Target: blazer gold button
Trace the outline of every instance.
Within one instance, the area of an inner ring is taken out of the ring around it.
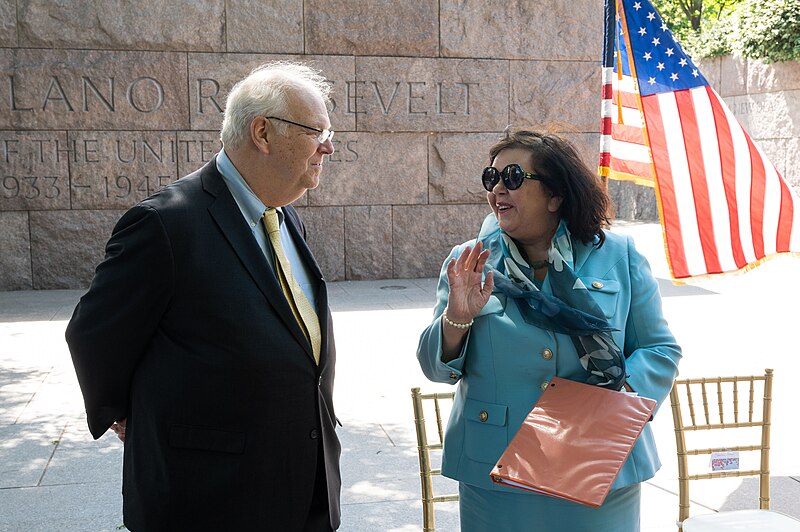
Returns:
[[[449,376],[451,380],[452,379],[458,379],[458,375],[454,372],[451,372]]]
[[[485,411],[481,411],[479,414],[479,418],[481,422],[486,422],[488,419],[488,413]]]
[[[600,289],[604,287],[604,284],[600,281],[596,281],[592,282],[592,287],[596,289]]]
[[[545,360],[551,360],[553,356],[553,352],[548,348],[545,348],[541,353],[542,358]]]
[[[545,381],[540,386],[543,391],[546,390],[549,385],[549,382]]]

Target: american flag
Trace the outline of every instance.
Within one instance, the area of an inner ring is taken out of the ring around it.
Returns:
[[[732,113],[676,41],[671,32],[648,0],[606,0],[606,46],[604,53],[600,172],[602,176],[655,187],[668,261],[673,280],[683,281],[731,272],[748,270],[779,253],[800,253],[800,201],[759,147],[747,134]]]

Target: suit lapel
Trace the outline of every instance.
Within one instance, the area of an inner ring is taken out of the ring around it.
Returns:
[[[580,270],[590,255],[594,251],[595,247],[592,243],[587,244],[573,239],[574,271],[577,275]]]
[[[288,329],[313,359],[313,354],[307,339],[295,318],[275,275],[247,226],[236,203],[218,171],[214,159],[204,168],[201,176],[205,190],[215,198],[208,208],[210,214],[237,255],[254,282],[276,311]]]

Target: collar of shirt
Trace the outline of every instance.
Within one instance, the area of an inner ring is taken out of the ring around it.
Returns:
[[[265,226],[261,222],[261,218],[268,207],[258,198],[222,149],[218,154],[216,160],[216,166],[239,208],[243,217],[248,224],[257,243],[271,268],[275,271],[275,261]],[[296,280],[312,305],[316,309],[316,295],[317,285],[308,267],[302,260],[296,246],[284,221],[284,214],[281,207],[277,207],[282,243]]]
[[[216,160],[216,165],[234,199],[248,224],[252,229],[258,226],[264,213],[268,208],[256,195],[222,149],[218,154]],[[280,224],[282,225],[284,214],[279,206],[277,210]]]

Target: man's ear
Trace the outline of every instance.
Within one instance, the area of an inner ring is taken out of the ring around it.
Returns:
[[[269,154],[270,150],[270,144],[269,140],[273,132],[270,122],[264,117],[258,116],[253,119],[250,124],[250,132],[251,140],[258,151],[265,155]]]

